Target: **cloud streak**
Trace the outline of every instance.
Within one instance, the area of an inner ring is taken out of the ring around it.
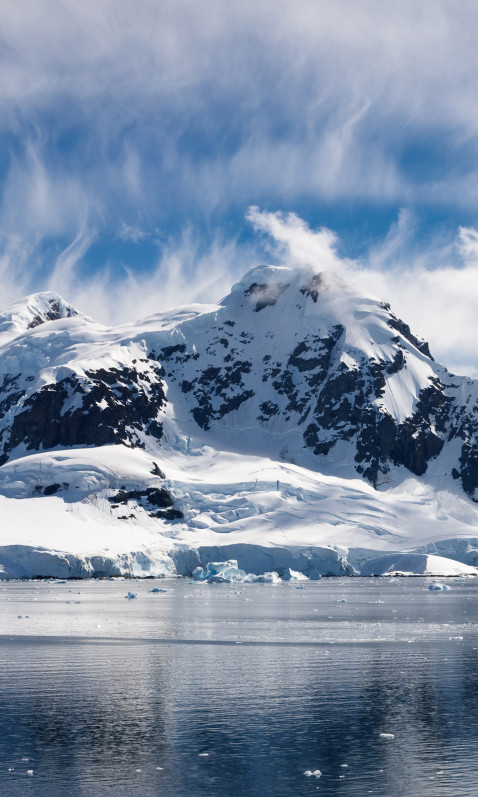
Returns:
[[[391,304],[394,311],[410,324],[414,332],[428,340],[435,358],[456,373],[478,377],[478,356],[476,348],[478,333],[478,319],[476,313],[478,298],[478,231],[473,228],[461,228],[454,239],[427,241],[426,247],[415,238],[416,220],[411,213],[403,210],[383,240],[371,248],[360,261],[338,255],[339,240],[331,231],[326,229],[313,230],[295,214],[261,212],[256,208],[250,208],[248,215],[256,230],[266,236],[265,245],[275,262],[292,267],[302,266],[333,271],[361,290]]]
[[[476,301],[476,234],[478,198],[478,122],[475,99],[478,59],[475,37],[478,9],[476,2],[445,0],[360,0],[295,0],[211,0],[141,1],[134,5],[126,0],[41,0],[3,0],[0,39],[0,298],[2,305],[30,291],[53,287],[100,320],[113,321],[154,311],[179,301],[220,296],[241,272],[262,259],[260,235],[281,263],[324,263],[387,298],[453,368],[477,370],[472,342],[475,336],[472,304]],[[344,242],[326,226],[313,228],[316,219],[324,219],[330,227],[366,238],[361,261],[343,255]],[[251,206],[248,218],[260,239],[250,241],[243,220],[244,208]],[[433,224],[426,238],[419,221],[425,215]],[[382,213],[385,218],[370,228],[367,219]]]
[[[215,213],[227,203],[249,204],[273,198],[279,205],[306,196],[332,201],[346,199],[468,207],[478,199],[477,180],[469,176],[477,155],[473,78],[478,64],[473,32],[478,21],[476,3],[462,2],[459,11],[451,0],[423,0],[419,10],[411,0],[384,4],[378,0],[344,1],[338,14],[336,1],[302,0],[293,6],[285,0],[250,2],[205,0],[200,7],[190,0],[159,4],[143,0],[137,8],[123,0],[75,3],[46,0],[37,6],[6,0],[2,28],[3,59],[0,63],[0,132],[24,140],[26,131],[41,131],[46,166],[58,182],[76,178],[105,226],[119,222],[112,216],[132,212],[139,204],[164,217],[166,202],[176,210],[185,204],[190,212]]]

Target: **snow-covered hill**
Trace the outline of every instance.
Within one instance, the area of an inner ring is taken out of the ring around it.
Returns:
[[[428,347],[384,303],[356,293],[333,275],[265,266],[250,270],[218,305],[185,307],[123,327],[109,329],[84,316],[53,293],[32,295],[0,315],[0,562],[6,575],[191,572],[197,564],[220,558],[236,558],[243,569],[257,571],[288,568],[334,574],[359,572],[364,562],[386,553],[408,550],[451,557],[471,565],[477,563],[478,504],[474,501],[478,483],[478,384],[472,380],[451,375],[432,359]]]

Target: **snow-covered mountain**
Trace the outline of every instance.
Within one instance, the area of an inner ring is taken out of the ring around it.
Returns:
[[[0,555],[5,574],[47,574],[53,567],[65,574],[131,569],[135,572],[189,571],[200,561],[234,555],[246,569],[264,570],[266,565],[338,573],[356,571],[376,554],[411,549],[446,554],[474,565],[478,506],[478,382],[450,374],[432,359],[429,348],[385,304],[357,293],[332,274],[263,266],[249,271],[218,305],[185,307],[123,327],[106,328],[79,313],[55,293],[37,294],[15,304],[0,317],[0,509],[3,518]]]

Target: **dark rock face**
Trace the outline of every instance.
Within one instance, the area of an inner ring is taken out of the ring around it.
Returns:
[[[300,292],[303,296],[308,297],[312,299],[314,303],[317,303],[318,298],[320,289],[323,283],[323,278],[321,274],[315,274],[309,283],[300,288]]]
[[[244,291],[242,282],[237,294],[215,314],[175,326],[172,332],[145,334],[149,356],[125,361],[129,364],[75,371],[61,370],[58,381],[36,381],[35,353],[43,358],[42,368],[61,350],[61,337],[31,350],[24,373],[19,373],[25,344],[19,339],[9,354],[10,372],[0,374],[0,466],[13,454],[63,447],[121,444],[145,447],[148,437],[161,441],[167,388],[173,392],[179,427],[182,415],[194,420],[200,430],[214,432],[219,429],[257,430],[258,440],[285,435],[293,448],[338,462],[343,450],[359,474],[377,487],[394,467],[403,467],[419,477],[427,472],[430,463],[454,440],[452,475],[472,498],[478,485],[478,393],[433,363],[428,346],[411,332],[410,327],[390,312],[389,306],[368,300],[344,314],[327,301],[328,281],[321,273],[310,277],[306,272],[294,286],[293,280],[276,283],[257,277]],[[158,517],[172,521],[180,516],[164,489],[114,497],[118,506],[139,504]],[[48,309],[30,323],[31,327],[77,312],[52,299]],[[415,392],[404,402],[405,410],[397,409],[397,396],[410,389]],[[44,487],[52,495],[66,487],[54,484]],[[165,478],[156,463],[151,474]]]
[[[258,312],[268,307],[275,305],[281,295],[290,286],[287,284],[278,284],[270,285],[266,283],[259,284],[254,282],[244,292],[244,297],[251,297],[255,303],[254,312]]]
[[[51,298],[48,303],[49,305],[49,309],[42,313],[35,316],[32,321],[28,324],[28,328],[31,329],[36,327],[48,321],[52,321],[60,319],[62,317],[71,317],[79,315],[77,311],[70,307],[66,307],[63,314],[59,302]]]
[[[403,422],[396,422],[383,403],[388,378],[401,373],[407,366],[407,358],[414,356],[403,346],[403,338],[431,360],[427,344],[412,335],[409,327],[389,312],[387,305],[382,305],[387,311],[387,325],[403,337],[390,335],[390,342],[396,345],[393,358],[386,361],[367,357],[358,351],[355,367],[342,360],[346,331],[340,323],[331,327],[328,335],[309,334],[301,338],[291,337],[290,353],[285,361],[276,359],[272,335],[270,350],[257,363],[254,353],[255,340],[250,331],[237,331],[236,322],[223,321],[208,339],[196,341],[194,347],[186,343],[163,348],[158,356],[165,366],[168,382],[177,383],[182,394],[187,398],[192,416],[200,428],[208,431],[214,423],[225,421],[228,414],[242,406],[257,406],[256,421],[267,429],[272,420],[296,425],[302,432],[304,446],[320,457],[328,456],[340,441],[353,445],[355,467],[359,473],[376,487],[394,466],[404,467],[419,477],[426,472],[430,461],[439,455],[447,441],[456,435],[465,441],[455,478],[461,478],[465,490],[471,494],[478,485],[478,457],[476,445],[456,414],[456,406],[437,377],[429,377],[429,385],[423,388],[414,404],[413,413]],[[317,303],[322,285],[321,275],[317,275],[299,290],[307,301]],[[254,299],[265,293],[269,286],[253,283],[245,293]],[[255,305],[254,313],[265,308]],[[260,394],[256,394],[258,384],[262,385]],[[289,286],[279,286],[283,292]]]
[[[392,313],[390,313],[390,317],[387,324],[393,329],[400,332],[404,337],[416,347],[419,351],[432,360],[434,360],[430,352],[428,342],[418,339],[411,331],[409,326],[399,319]],[[390,311],[390,305],[382,305],[386,310]]]
[[[150,517],[167,521],[172,522],[183,518],[183,513],[179,510],[173,508],[174,500],[168,491],[164,488],[148,488],[144,490],[130,490],[122,489],[115,495],[110,497],[109,500],[113,508],[117,508],[122,505],[134,510],[139,505],[147,511]],[[137,517],[133,512],[128,515],[119,515],[118,519],[128,519]]]
[[[9,453],[18,446],[24,445],[28,451],[75,446],[98,446],[119,443],[143,447],[142,433],[160,439],[162,435],[162,425],[157,416],[165,403],[163,371],[155,361],[144,360],[139,369],[126,367],[85,371],[85,377],[74,375],[44,386],[26,398],[24,393],[15,392],[16,378],[11,379],[7,396],[3,401],[10,406],[14,400],[21,405],[10,424],[0,435],[0,465],[7,461]]]

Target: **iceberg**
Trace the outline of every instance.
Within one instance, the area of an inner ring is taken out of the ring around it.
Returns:
[[[197,567],[193,572],[193,578],[196,582],[219,583],[280,583],[281,579],[276,572],[268,572],[260,575],[248,574],[243,570],[238,567],[238,562],[234,558],[223,562],[209,562],[205,568]]]
[[[294,570],[287,566],[284,570],[281,576],[283,581],[298,581],[307,580],[307,576],[300,572]]]
[[[205,569],[198,567],[193,571],[193,577],[194,581],[206,581],[209,583],[224,583],[243,582],[247,576],[246,572],[238,567],[237,560],[231,559],[223,562],[209,562]]]
[[[248,574],[244,580],[244,583],[267,583],[278,584],[282,581],[279,575],[274,571],[268,572],[258,575],[252,574]]]

